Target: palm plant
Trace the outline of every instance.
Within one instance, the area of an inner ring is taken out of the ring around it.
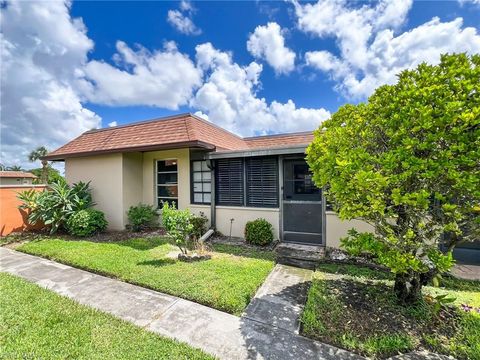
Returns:
[[[23,171],[23,168],[21,166],[15,165],[11,165],[13,166],[9,166],[5,168],[8,171]]]
[[[29,161],[33,162],[39,160],[41,160],[42,166],[42,171],[41,180],[44,184],[48,183],[48,171],[49,165],[48,161],[43,159],[43,157],[47,155],[48,151],[44,146],[40,146],[29,154]]]

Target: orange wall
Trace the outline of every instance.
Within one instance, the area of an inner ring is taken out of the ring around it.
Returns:
[[[37,191],[42,191],[46,186],[30,186],[0,186],[0,236],[5,236],[13,232],[19,232],[34,228],[27,223],[27,215],[24,210],[20,210],[18,207],[21,203],[17,198],[17,193],[33,188]]]

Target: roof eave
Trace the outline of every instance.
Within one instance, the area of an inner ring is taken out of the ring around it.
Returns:
[[[308,145],[294,145],[296,146],[282,147],[260,148],[248,149],[244,150],[222,151],[212,152],[207,155],[207,159],[216,159],[229,158],[244,157],[267,156],[277,155],[300,154],[305,154],[306,149]]]
[[[166,144],[161,144],[142,146],[138,146],[121,148],[101,150],[97,150],[82,152],[68,153],[62,154],[58,154],[47,155],[41,158],[41,160],[54,161],[64,161],[65,159],[72,158],[92,156],[98,155],[119,153],[138,152],[143,152],[163,150],[167,150],[187,148],[198,148],[210,151],[215,151],[215,146],[209,143],[201,141],[184,141],[186,142],[181,142]]]

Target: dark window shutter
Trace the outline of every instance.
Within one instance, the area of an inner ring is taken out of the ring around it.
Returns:
[[[216,201],[218,205],[244,206],[244,188],[243,159],[238,159],[223,159],[217,160],[216,169]]]
[[[263,158],[248,158],[246,161],[247,206],[258,207],[278,207],[278,162],[276,157],[267,157]]]

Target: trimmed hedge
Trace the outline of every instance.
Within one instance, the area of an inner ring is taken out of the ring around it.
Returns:
[[[255,220],[247,222],[246,224],[244,233],[246,242],[255,245],[259,245],[264,246],[269,244],[273,241],[274,237],[273,232],[273,226],[266,219],[260,218]]]
[[[90,208],[78,211],[72,214],[67,221],[66,227],[68,232],[72,235],[83,237],[90,236],[97,233],[101,232],[105,230],[108,224],[106,220],[103,212]]]

